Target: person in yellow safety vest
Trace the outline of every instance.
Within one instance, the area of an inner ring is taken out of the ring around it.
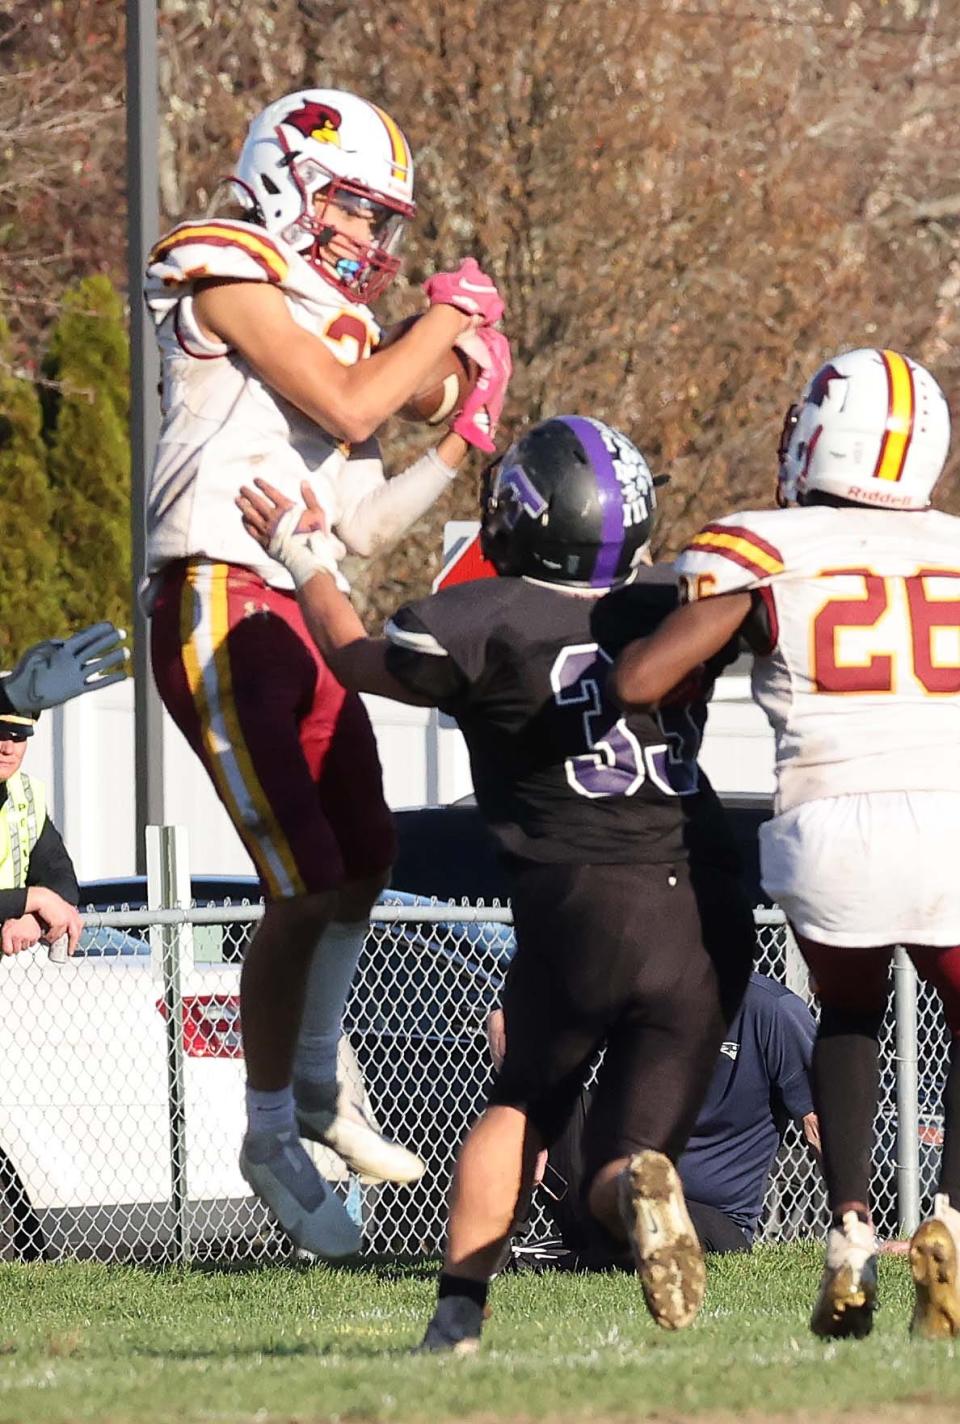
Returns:
[[[23,773],[21,767],[29,739],[33,734],[38,715],[0,711],[0,949],[3,955],[13,955],[42,941],[50,945],[66,934],[70,953],[75,948],[82,924],[77,908],[79,890],[73,865],[57,830],[46,814],[44,783]]]

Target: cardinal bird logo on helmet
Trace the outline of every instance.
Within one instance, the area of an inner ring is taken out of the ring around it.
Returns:
[[[342,121],[341,114],[331,106],[314,100],[305,100],[300,107],[285,117],[283,122],[295,128],[306,138],[339,146],[341,142],[339,132]]]
[[[831,364],[827,364],[819,370],[811,383],[806,403],[820,408],[829,394],[829,385],[833,380],[844,381],[848,379]]]

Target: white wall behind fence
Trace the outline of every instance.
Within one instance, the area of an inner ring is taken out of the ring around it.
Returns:
[[[81,881],[135,873],[134,713],[132,680],[43,714],[23,768],[46,782],[51,814],[74,859]],[[372,696],[366,699],[376,730],[388,801],[393,808],[446,804],[470,793],[472,786],[464,742],[453,722],[429,709],[410,707]],[[188,827],[193,873],[250,874],[252,865],[195,756],[169,718],[164,721],[165,790],[163,820]],[[710,717],[702,762],[720,792],[765,793],[772,788],[772,739],[763,716],[751,702],[745,678],[722,678]]]

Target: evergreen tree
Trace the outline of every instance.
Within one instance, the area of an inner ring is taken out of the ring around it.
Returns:
[[[9,669],[21,652],[37,640],[65,632],[66,620],[59,597],[58,547],[51,525],[53,502],[46,469],[46,453],[41,434],[42,414],[36,386],[30,380],[15,375],[10,367],[11,346],[6,322],[0,317],[0,668]]]
[[[85,277],[65,298],[62,314],[54,330],[45,369],[58,388],[46,405],[46,438],[49,446],[48,465],[54,496],[53,525],[58,538],[64,587],[64,608],[73,629],[105,617],[130,628],[132,604],[131,581],[129,407],[129,351],[121,299],[106,276]]]

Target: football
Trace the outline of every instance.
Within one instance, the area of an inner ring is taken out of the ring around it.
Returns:
[[[396,412],[402,419],[434,427],[448,422],[462,407],[467,397],[474,388],[479,372],[478,364],[457,348],[452,348],[441,355],[435,367],[425,378],[423,386]],[[404,334],[420,317],[419,313],[405,318],[385,331],[379,349],[383,349]]]

